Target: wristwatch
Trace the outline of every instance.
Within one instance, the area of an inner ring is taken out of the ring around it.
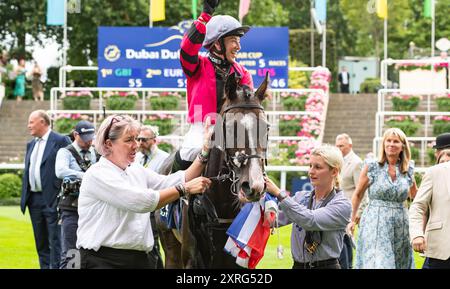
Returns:
[[[285,190],[280,190],[280,192],[278,196],[277,195],[277,199],[281,202],[282,201],[288,196]]]

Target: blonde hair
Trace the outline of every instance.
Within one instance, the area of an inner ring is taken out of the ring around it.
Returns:
[[[386,139],[391,136],[397,136],[402,143],[402,151],[400,155],[400,170],[402,174],[407,173],[409,165],[411,158],[411,152],[410,148],[409,143],[405,134],[401,129],[397,128],[391,128],[386,130],[383,136],[382,145],[379,151],[378,162],[380,166],[387,162],[387,158],[384,146]]]
[[[344,162],[343,157],[341,152],[337,147],[327,144],[325,144],[314,149],[311,153],[311,155],[318,156],[322,158],[328,166],[332,169],[337,168],[338,172],[334,180],[335,186],[335,188],[339,189],[340,187],[341,180],[340,173],[344,164]]]
[[[104,119],[97,132],[94,142],[96,151],[103,156],[105,156],[111,153],[106,146],[106,142],[109,138],[112,142],[122,137],[126,133],[131,130],[140,130],[140,124],[138,121],[127,115],[112,115]],[[108,132],[105,131],[108,130]]]

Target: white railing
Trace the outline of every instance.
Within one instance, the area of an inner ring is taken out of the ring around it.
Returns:
[[[422,64],[431,64],[429,65],[435,64],[446,63],[450,65],[450,58],[449,60],[439,59],[408,59],[398,60],[390,59],[386,59],[381,61],[380,68],[380,79],[381,85],[385,88],[387,88],[388,84],[388,67],[389,65],[398,64],[409,64],[413,63]],[[432,66],[430,70],[431,70],[435,69]]]
[[[78,71],[98,71],[98,66],[73,66],[69,65],[67,66],[60,67],[59,74],[59,91],[63,94],[68,91],[83,91],[87,90],[99,92],[99,109],[102,109],[103,104],[102,95],[103,92],[112,91],[131,91],[142,92],[142,110],[145,110],[145,98],[152,92],[161,92],[174,91],[185,92],[184,88],[122,88],[95,88],[95,90],[90,90],[90,87],[80,88],[67,88],[67,72]],[[321,132],[317,139],[321,143],[323,141],[329,97],[329,94],[320,89],[302,89],[302,92],[307,93],[315,92],[320,93],[325,96],[324,99],[324,107],[323,114],[321,118]],[[273,96],[272,101],[272,110],[275,110],[278,103],[280,104],[281,92],[297,92],[297,89],[270,89]],[[291,71],[309,72],[311,73],[317,71],[329,71],[328,67],[317,66],[319,67],[289,67],[288,70]],[[58,90],[52,88],[50,96],[51,110],[58,110],[57,103],[58,96],[57,95]]]
[[[435,141],[435,137],[408,137],[408,142],[410,143],[410,147],[412,143],[420,142],[419,151],[419,163],[416,163],[416,166],[419,165],[424,168],[426,162],[425,160],[427,153],[427,149],[429,148],[429,144]],[[381,137],[375,137],[373,140],[373,152],[376,152],[376,156],[378,156],[379,150],[381,149],[380,145],[383,138]]]
[[[273,171],[277,172],[281,172],[280,177],[280,189],[285,190],[286,188],[287,173],[290,172],[308,172],[309,168],[310,167],[304,166],[269,166],[265,167],[265,169],[268,173]],[[21,164],[0,164],[0,169],[17,170],[23,170],[25,166],[23,163],[19,163]]]
[[[187,91],[183,88],[114,88],[92,87],[53,87],[50,92],[50,110],[58,110],[58,104],[59,96],[63,96],[68,92],[79,92],[83,91],[94,92],[99,92],[99,109],[102,109],[103,105],[103,93],[115,91],[122,92],[136,92],[141,93],[141,109],[144,111],[146,108],[146,99],[154,92],[183,92]]]
[[[424,167],[425,161],[426,150],[427,146],[426,143],[430,142],[435,141],[435,137],[431,136],[428,136],[428,132],[431,127],[431,116],[450,116],[450,112],[409,112],[387,111],[380,111],[376,113],[376,118],[375,137],[373,140],[373,152],[377,155],[380,149],[379,144],[382,139],[383,131],[385,120],[385,116],[422,116],[424,121],[423,132],[424,130],[424,136],[420,137],[408,137],[408,141],[413,142],[420,141],[420,165]]]
[[[280,189],[282,190],[286,190],[286,186],[287,174],[289,172],[308,172],[309,168],[310,167],[304,166],[268,166],[264,168],[268,172],[273,172],[271,171],[280,172]],[[24,169],[24,165],[23,163],[19,164],[1,164],[0,162],[0,169],[18,170],[22,170]],[[415,172],[421,173],[425,173],[426,168],[420,167],[416,167]]]
[[[174,111],[152,110],[142,111],[144,110],[108,110],[104,112],[106,115],[119,114],[124,114],[134,116],[138,121],[142,122],[150,115],[159,115],[163,114],[176,116],[178,120],[172,119],[172,123],[176,129],[171,134],[158,136],[159,139],[168,141],[177,148],[180,146],[185,134],[188,130],[187,115],[187,111]],[[269,136],[269,141],[299,141],[306,140],[306,137],[292,136],[279,136],[279,118],[281,115],[310,116],[315,116],[316,112],[294,111],[267,111],[268,121],[272,125],[271,134],[276,134],[276,136],[272,135]],[[53,127],[59,115],[70,114],[78,114],[92,116],[91,120],[95,127],[103,118],[104,110],[50,110],[46,112],[51,116],[51,126]]]
[[[67,87],[67,72],[78,71],[97,71],[99,67],[93,66],[69,66],[60,67],[59,74],[59,87],[52,88],[50,92],[50,109],[48,112],[53,116],[67,113],[72,114],[76,113],[88,115],[92,115],[94,125],[103,115],[103,94],[109,91],[130,92],[140,92],[141,110],[111,111],[106,111],[106,115],[115,114],[121,114],[136,115],[138,120],[142,120],[145,115],[166,114],[176,115],[180,117],[181,125],[177,135],[167,135],[157,137],[161,140],[182,142],[184,133],[187,129],[184,125],[186,122],[187,111],[150,111],[146,110],[146,100],[152,92],[166,92],[170,91],[177,92],[185,92],[185,88],[118,88],[82,87]],[[59,96],[64,95],[70,91],[83,91],[98,92],[98,109],[90,110],[62,110],[58,109],[58,102]],[[321,133],[317,139],[322,143],[329,98],[327,93],[320,89],[270,89],[272,96],[272,109],[275,110],[277,106],[281,101],[281,92],[289,93],[293,92],[300,93],[318,93],[324,96],[324,109],[321,116]],[[303,166],[267,166],[266,171],[277,171],[281,172],[281,189],[286,189],[286,177],[288,172],[307,172],[309,167]],[[313,116],[317,116],[317,112],[295,111],[266,111],[270,123],[278,125],[279,115],[293,115],[300,116],[304,115]],[[277,142],[286,140],[299,141],[306,139],[305,137],[291,136],[269,136],[269,141],[273,141]],[[290,67],[289,71],[301,71],[305,72],[324,71],[330,71],[325,67]],[[25,164],[0,164],[0,169],[23,169]]]
[[[380,112],[385,111],[386,100],[386,96],[390,94],[397,93],[399,94],[412,95],[410,92],[406,92],[399,89],[382,89],[378,90],[378,111]],[[419,93],[415,96],[419,96],[426,95],[426,103],[427,111],[429,112],[431,111],[432,95],[450,94],[450,89],[446,89],[439,93],[434,92],[426,94],[422,93]]]
[[[434,116],[450,116],[450,112],[412,112],[390,111],[380,111],[376,113],[376,119],[375,136],[377,137],[381,137],[383,133],[384,121],[385,116],[423,116],[424,118],[424,131],[425,137],[428,137],[428,131],[431,126],[431,117]]]

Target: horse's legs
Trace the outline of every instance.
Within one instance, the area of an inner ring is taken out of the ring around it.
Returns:
[[[155,218],[160,238],[161,244],[163,248],[165,257],[165,269],[182,269],[183,267],[181,260],[181,245],[172,232],[172,230],[166,227],[164,223],[160,221],[159,210],[155,211]]]

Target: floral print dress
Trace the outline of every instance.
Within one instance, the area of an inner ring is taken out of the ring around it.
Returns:
[[[414,268],[413,253],[409,238],[409,228],[408,211],[403,204],[407,198],[409,190],[413,183],[414,173],[414,164],[412,160],[409,165],[408,171],[405,175],[400,172],[399,163],[396,167],[396,178],[394,182],[389,175],[387,161],[384,165],[380,166],[377,161],[372,161],[367,164],[368,168],[369,187],[368,191],[369,197],[369,202],[361,217],[359,228],[358,239],[356,249],[356,259],[355,268],[360,269],[405,269]]]

